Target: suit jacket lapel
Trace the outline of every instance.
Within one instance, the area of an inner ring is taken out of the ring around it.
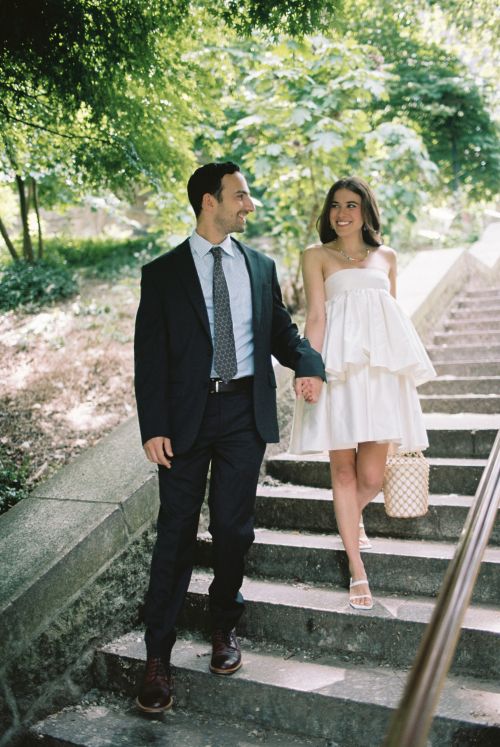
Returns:
[[[258,329],[261,321],[262,299],[262,289],[264,280],[262,276],[260,265],[258,261],[257,255],[247,249],[247,247],[239,242],[237,243],[244,255],[250,279],[253,311],[253,326],[254,330]]]
[[[211,341],[211,335],[207,311],[202,289],[192,254],[188,239],[176,248],[179,277],[193,306],[199,317],[203,327]]]

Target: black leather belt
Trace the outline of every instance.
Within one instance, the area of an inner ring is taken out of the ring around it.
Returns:
[[[247,376],[225,382],[223,380],[216,378],[211,378],[209,381],[209,394],[238,392],[251,391],[253,384],[253,376]]]

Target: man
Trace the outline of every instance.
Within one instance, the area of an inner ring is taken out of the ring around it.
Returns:
[[[135,341],[135,386],[142,440],[147,458],[159,466],[160,507],[145,610],[147,661],[144,679],[136,702],[146,712],[160,712],[171,707],[170,654],[175,641],[175,624],[189,585],[193,565],[199,516],[204,497],[209,466],[211,471],[209,497],[214,577],[208,593],[213,647],[210,669],[217,674],[233,674],[241,665],[241,653],[234,629],[245,607],[241,591],[245,554],[254,540],[253,523],[256,488],[266,443],[279,441],[276,408],[276,385],[270,354],[296,372],[296,392],[314,402],[325,375],[322,359],[299,334],[283,304],[273,261],[232,238],[229,233],[244,231],[248,214],[255,210],[247,185],[237,165],[230,162],[208,164],[196,170],[188,181],[188,196],[196,216],[196,227],[189,239],[143,268]]]

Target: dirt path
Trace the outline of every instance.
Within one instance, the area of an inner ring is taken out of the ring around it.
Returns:
[[[0,315],[0,462],[2,455],[18,464],[27,463],[27,488],[32,489],[36,483],[47,478],[83,450],[93,445],[103,436],[135,412],[135,400],[133,392],[133,342],[134,322],[139,296],[139,268],[136,277],[121,279],[113,283],[86,279],[80,281],[80,295],[34,315],[11,313]],[[268,453],[276,453],[286,448],[293,410],[293,396],[291,387],[280,395],[280,426],[282,442],[268,446]]]
[[[82,280],[80,296],[34,315],[8,313],[0,317],[0,450],[19,464],[29,458],[28,470],[30,487],[51,474],[82,450],[94,444],[104,435],[134,412],[133,381],[133,327],[139,292],[139,278],[126,278],[114,283]]]

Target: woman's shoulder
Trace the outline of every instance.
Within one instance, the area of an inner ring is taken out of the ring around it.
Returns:
[[[306,246],[303,252],[303,256],[306,256],[320,260],[327,256],[328,256],[328,250],[331,246],[331,244],[325,244],[318,242]]]
[[[308,252],[312,252],[316,254],[320,253],[323,250],[324,246],[323,244],[318,242],[319,243],[314,243],[309,245],[305,247],[304,252],[304,253]]]
[[[307,246],[302,253],[302,265],[309,268],[321,268],[325,257],[325,245],[320,243],[315,243]]]
[[[396,251],[391,247],[385,244],[383,244],[378,247],[378,251],[387,256],[395,257],[396,255]]]
[[[397,254],[395,250],[391,247],[387,245],[383,244],[377,249],[377,252],[381,254],[386,260],[389,264],[389,265],[395,269],[397,262]]]

